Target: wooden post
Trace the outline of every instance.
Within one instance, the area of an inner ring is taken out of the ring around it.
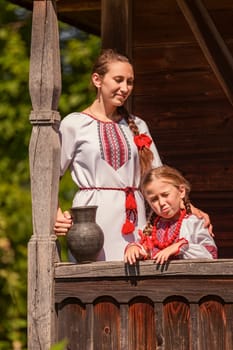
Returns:
[[[57,108],[61,90],[61,82],[58,25],[55,4],[55,0],[34,0],[32,28],[30,72],[29,85],[31,99],[33,109],[30,116],[30,121],[32,125],[32,131],[29,150],[31,185],[32,200],[33,234],[28,245],[28,350],[49,350],[55,338],[54,329],[55,322],[54,303],[54,263],[58,258],[56,246],[56,237],[53,233],[53,227],[57,209],[60,166],[60,142],[58,132],[60,117]]]
[[[132,0],[101,0],[101,32],[102,48],[110,48],[114,49],[123,54],[128,56],[132,61],[132,54],[131,50],[132,46],[132,5]],[[129,98],[126,103],[126,107],[130,112],[132,109],[132,100],[133,99]]]
[[[102,48],[111,48],[115,49],[121,53],[125,54],[131,58],[131,52],[130,48],[132,47],[131,42],[131,34],[132,26],[131,22],[132,18],[132,4],[131,0],[101,0],[101,30]]]

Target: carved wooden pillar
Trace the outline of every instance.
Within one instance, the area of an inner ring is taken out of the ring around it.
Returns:
[[[32,125],[32,131],[29,150],[31,185],[32,201],[33,233],[28,246],[28,350],[49,350],[55,338],[54,329],[55,319],[53,307],[54,277],[54,262],[58,259],[56,247],[56,237],[53,233],[53,227],[57,209],[60,166],[60,144],[58,130],[60,116],[57,110],[61,87],[59,43],[58,26],[55,0],[34,0],[31,45],[30,77],[29,86],[33,110],[30,116],[30,121]]]

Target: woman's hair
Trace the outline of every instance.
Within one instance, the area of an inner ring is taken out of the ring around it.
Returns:
[[[108,71],[108,65],[113,62],[126,62],[132,65],[132,64],[127,56],[123,55],[112,49],[103,49],[100,54],[96,60],[92,70],[92,73],[96,73],[103,77]]]
[[[107,73],[109,69],[109,65],[113,62],[126,62],[132,65],[132,64],[127,56],[123,55],[112,49],[104,49],[99,56],[96,61],[93,67],[92,74],[96,73],[103,77]],[[152,167],[153,155],[152,151],[148,147],[144,147],[138,150],[140,163],[141,175],[142,175]],[[124,106],[117,107],[117,112],[125,119],[128,124],[130,129],[134,136],[139,135],[139,131],[137,126],[134,120],[127,110]]]
[[[191,209],[190,204],[189,195],[191,188],[190,184],[178,170],[174,168],[170,167],[166,165],[163,165],[156,168],[154,168],[148,171],[143,177],[141,181],[141,189],[143,194],[145,194],[145,190],[146,188],[150,183],[159,179],[163,179],[163,181],[173,185],[174,186],[178,188],[179,188],[180,185],[184,185],[185,189],[185,196],[183,200],[185,209],[188,214],[191,214]],[[148,221],[144,231],[145,234],[150,234],[154,219],[156,215],[152,210],[149,215]]]

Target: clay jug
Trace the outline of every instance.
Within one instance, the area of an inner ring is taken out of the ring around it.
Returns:
[[[103,246],[104,241],[104,237],[103,232],[99,225],[96,222],[96,214],[97,206],[81,206],[79,207],[74,207],[70,209],[73,220],[73,224],[69,230],[67,234],[67,245],[72,254],[78,263],[87,263],[96,261],[97,257]]]

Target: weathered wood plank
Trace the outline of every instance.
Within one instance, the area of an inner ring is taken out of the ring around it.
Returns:
[[[59,263],[55,263],[55,278],[58,282],[63,279],[86,278],[110,277],[114,276],[115,278],[119,277],[136,276],[160,276],[162,277],[166,275],[173,276],[179,275],[200,276],[233,276],[233,259],[211,260],[205,260],[194,259],[196,260],[175,261],[171,261],[167,266],[163,267],[156,265],[153,260],[143,261],[139,261],[137,265],[128,266],[121,262],[98,262],[87,264]]]
[[[226,307],[225,308],[226,318],[228,321],[226,324],[226,343],[229,348],[229,349],[233,348],[233,306],[232,304],[228,304],[224,306]]]
[[[233,58],[225,43],[215,25],[208,12],[204,6],[201,0],[177,0],[178,4],[189,24],[205,56],[213,70],[219,82],[223,89],[231,104],[233,104]]]
[[[199,349],[198,342],[199,342],[198,337],[198,329],[199,325],[198,320],[199,322],[198,315],[198,311],[199,306],[196,304],[191,304],[190,307],[190,329],[189,331],[190,335],[190,339],[191,349],[193,350],[197,350]]]
[[[192,125],[190,122],[190,128],[185,130],[181,130],[177,128],[167,130],[155,127],[157,136],[156,136],[155,140],[158,145],[168,157],[181,154],[189,158],[189,160],[199,160],[198,169],[203,170],[207,170],[207,173],[202,172],[198,175],[203,177],[210,172],[210,169],[208,172],[208,167],[216,167],[221,174],[224,171],[226,177],[232,173],[232,164],[225,162],[232,159],[232,154],[226,153],[223,152],[230,152],[232,141],[232,134],[233,128],[229,127],[227,130],[227,127],[221,130],[201,128],[201,125],[198,129],[194,127],[192,129]],[[220,168],[216,163],[216,158],[221,158],[222,164]],[[174,144],[168,144],[166,140],[168,137]],[[222,190],[231,190],[231,188],[224,188],[224,182]],[[203,159],[199,159],[200,155],[202,155]],[[155,130],[152,126],[150,129]],[[213,174],[211,175],[215,176],[218,174]]]
[[[199,332],[200,336],[199,339],[200,349],[211,349],[215,350],[224,349],[228,349],[228,345],[230,345],[226,343],[226,316],[224,308],[224,304],[221,298],[210,296],[205,298],[200,302],[199,313]],[[211,334],[211,337],[206,337],[207,334]]]
[[[209,100],[196,102],[196,100],[192,101],[192,96],[190,96],[188,101],[179,101],[167,102],[159,100],[149,95],[147,96],[134,96],[134,114],[141,116],[145,115],[148,121],[155,124],[157,126],[163,128],[169,127],[184,128],[190,125],[190,124],[195,127],[222,128],[232,126],[233,112],[232,107],[227,100],[222,98],[220,99]],[[148,106],[153,106],[151,111]]]
[[[170,345],[172,344],[172,350],[183,350],[190,349],[191,344],[190,343],[190,338],[189,331],[190,327],[189,306],[186,300],[180,297],[175,297],[164,301],[164,325],[165,337],[166,341],[165,346],[170,349]]]
[[[151,74],[138,74],[134,92],[136,96],[140,95],[141,97],[152,96],[157,101],[164,102],[180,102],[182,103],[190,101],[205,101],[223,98],[224,95],[213,73],[209,71],[179,71],[181,72],[172,71],[165,73],[156,74],[156,79],[153,74],[153,67],[151,67]],[[191,84],[185,84],[188,80]]]
[[[91,304],[87,304],[86,307],[86,312],[87,316],[86,325],[85,329],[89,331],[88,332],[84,332],[83,336],[85,340],[86,347],[86,349],[84,345],[83,350],[93,350],[94,348],[93,338],[94,326],[93,328],[94,318],[93,305]]]
[[[148,350],[152,350],[156,343],[155,327],[154,308],[153,303],[145,298],[141,297],[133,300],[129,304],[129,310],[128,314],[129,322],[129,331],[128,336],[129,346],[128,350],[142,350],[140,349]]]
[[[87,327],[86,320],[86,308],[80,303],[79,303],[77,299],[67,299],[57,307],[58,320],[57,321],[58,326],[57,333],[57,340],[59,341],[63,340],[68,337],[69,341],[69,348],[77,350],[84,350],[88,349],[86,345],[86,337],[84,336],[87,332],[86,331]]]
[[[232,297],[233,279],[231,278],[221,276],[217,278],[211,277],[200,278],[191,276],[186,277],[178,275],[172,277],[167,275],[159,276],[154,276],[149,278],[132,277],[125,279],[99,278],[99,281],[94,279],[78,281],[79,280],[70,280],[56,282],[55,293],[55,301],[58,303],[62,302],[65,298],[71,298],[78,297],[84,304],[88,303],[92,303],[101,296],[104,295],[110,296],[115,299],[118,303],[129,303],[133,296],[136,298],[141,296],[149,298],[153,302],[162,302],[167,298],[178,295],[186,299],[191,303],[196,303],[198,302],[207,295],[215,295],[220,297],[227,303],[232,302]]]
[[[93,325],[93,343],[96,344],[93,349],[97,349],[106,350],[113,349],[120,350],[120,336],[119,338],[120,330],[120,308],[117,304],[111,297],[103,297],[96,301],[93,307],[94,320]]]
[[[83,0],[79,0],[78,2],[75,0],[66,0],[65,2],[59,1],[58,2],[57,6],[57,10],[59,13],[70,12],[74,12],[79,11],[77,12],[84,11],[88,11],[99,10],[101,9],[101,5],[100,0],[87,0],[89,1]]]
[[[161,44],[155,42],[148,47],[134,47],[132,56],[136,58],[134,66],[136,77],[140,74],[158,73],[165,72],[182,72],[190,70],[195,70],[204,71],[209,70],[208,62],[206,60],[200,48],[197,43],[186,44],[177,42],[167,43]]]
[[[208,9],[217,10],[223,10],[225,9],[229,11],[229,10],[233,10],[233,2],[230,0],[222,0],[220,3],[219,0],[205,0],[204,2],[206,6]]]
[[[129,349],[129,345],[128,336],[129,329],[128,324],[129,326],[129,320],[128,316],[129,308],[127,304],[121,304],[120,307],[120,312],[121,318],[120,322],[121,326],[120,335],[120,349],[123,350],[127,350]]]
[[[188,44],[176,42],[170,43],[156,43],[152,44],[148,47],[134,47],[132,56],[136,58],[135,61],[134,67],[136,74],[136,78],[140,74],[148,74],[153,72],[154,74],[164,72],[168,73],[171,72],[200,71],[201,72],[210,71],[210,67],[201,49],[197,43],[188,43]],[[233,43],[232,41],[228,43],[229,50],[233,53]]]
[[[154,304],[155,306],[154,310],[155,314],[154,316],[155,320],[155,324],[156,342],[156,349],[161,350],[163,350],[165,345],[165,340],[164,335],[165,331],[164,326],[164,321],[163,304],[161,303],[156,303]]]
[[[157,43],[175,43],[179,41],[181,43],[190,43],[195,41],[194,37],[175,1],[166,0],[162,2],[150,1],[145,5],[141,0],[135,0],[133,8],[133,16],[135,25],[133,27],[133,47],[148,47]],[[144,33],[148,33],[145,36]]]
[[[141,0],[134,0],[133,5],[133,16],[135,19],[135,25],[133,25],[133,47],[149,48],[153,45],[174,43],[179,44],[188,44],[196,42],[195,37],[187,23],[185,23],[185,19],[176,1],[167,0],[162,2],[152,1],[148,1],[146,6]],[[209,14],[210,14],[214,21],[224,40],[228,40],[232,39],[232,26],[231,28],[233,8],[231,0],[222,1],[217,3],[205,0],[204,2]]]

